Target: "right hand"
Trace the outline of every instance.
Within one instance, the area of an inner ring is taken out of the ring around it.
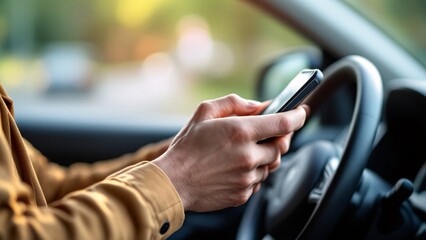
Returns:
[[[269,172],[279,166],[281,155],[288,151],[292,133],[303,126],[306,116],[306,112],[303,107],[283,113],[264,115],[256,115],[265,108],[265,104],[255,102],[243,99],[234,94],[225,97],[201,103],[190,121],[178,134],[165,154],[153,161],[158,166],[166,173],[174,185],[183,202],[184,209],[194,211],[211,211],[244,204],[254,192],[258,190],[261,182],[265,180]],[[272,140],[258,145],[259,140],[276,137]]]

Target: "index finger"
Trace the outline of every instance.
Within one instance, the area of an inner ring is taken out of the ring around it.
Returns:
[[[299,129],[303,126],[306,119],[307,114],[305,109],[301,106],[295,109],[285,112],[265,115],[251,116],[249,122],[248,122],[250,131],[249,134],[252,138],[252,139],[257,141],[273,137],[279,136],[283,136]]]

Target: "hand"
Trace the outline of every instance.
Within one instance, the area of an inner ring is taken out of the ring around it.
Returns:
[[[303,126],[306,117],[306,113],[303,107],[284,113],[265,115],[256,115],[266,106],[264,104],[243,99],[234,94],[214,100],[206,101],[200,104],[192,118],[176,137],[167,152],[154,161],[169,177],[182,199],[185,210],[198,211],[210,211],[244,204],[260,187],[260,183],[265,180],[269,172],[279,166],[281,155],[288,151],[291,138],[293,132]],[[258,145],[259,140],[275,137],[276,138]]]

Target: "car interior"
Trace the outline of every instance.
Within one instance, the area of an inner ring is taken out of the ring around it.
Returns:
[[[406,239],[426,239],[426,153],[425,149],[426,123],[426,30],[426,9],[423,1],[419,10],[424,14],[417,23],[422,26],[419,37],[424,43],[413,54],[376,23],[370,22],[368,7],[350,0],[335,1],[283,0],[243,0],[242,3],[293,29],[311,41],[312,45],[289,48],[263,62],[256,70],[253,80],[253,92],[256,100],[265,101],[274,98],[296,73],[304,69],[320,69],[324,74],[324,81],[305,102],[313,109],[306,125],[294,135],[289,152],[282,156],[282,164],[276,172],[272,173],[260,190],[243,206],[205,213],[187,212],[184,224],[170,239]],[[17,122],[23,136],[53,161],[68,166],[77,160],[89,163],[118,156],[136,150],[141,146],[173,136],[180,130],[183,120],[170,125],[144,125],[130,119],[115,121],[88,111],[81,120],[59,118],[46,113],[42,119],[31,115],[31,106],[17,107]]]

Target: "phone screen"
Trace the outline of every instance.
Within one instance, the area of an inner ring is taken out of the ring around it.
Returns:
[[[286,111],[296,108],[300,103],[304,99],[317,87],[322,80],[323,76],[320,70],[316,69],[304,69],[294,78],[291,81],[282,91],[261,114],[268,114]]]

